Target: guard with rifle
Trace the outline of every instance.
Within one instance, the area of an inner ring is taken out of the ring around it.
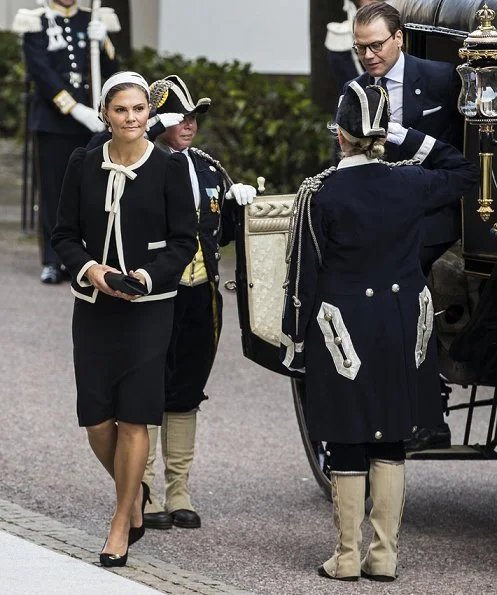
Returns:
[[[34,84],[34,92],[28,117],[28,129],[34,136],[36,161],[35,168],[39,190],[39,234],[42,264],[41,282],[47,284],[59,284],[63,277],[60,261],[50,244],[51,233],[55,223],[60,191],[64,174],[69,157],[76,147],[85,146],[93,134],[104,129],[104,124],[99,120],[97,111],[91,105],[93,95],[99,96],[101,76],[107,77],[117,70],[114,48],[107,34],[121,30],[118,18],[112,8],[100,8],[100,2],[93,2],[93,8],[79,6],[77,0],[56,0],[39,2],[40,7],[33,9],[21,9],[16,13],[12,30],[21,35],[27,73]],[[98,59],[92,59],[90,68],[90,48],[93,56],[96,47]],[[95,93],[90,87],[95,86]]]

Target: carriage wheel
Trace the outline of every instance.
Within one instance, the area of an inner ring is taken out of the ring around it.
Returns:
[[[305,381],[301,379],[291,378],[294,405],[300,432],[306,455],[315,478],[319,486],[328,500],[331,500],[331,490],[330,473],[326,451],[326,444],[321,442],[316,442],[311,440],[308,433],[307,423],[305,417],[306,400]]]

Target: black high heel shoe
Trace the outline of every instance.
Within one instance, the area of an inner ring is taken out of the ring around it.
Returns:
[[[145,482],[141,482],[143,490],[142,503],[142,525],[139,527],[130,527],[129,532],[128,543],[128,547],[135,543],[142,538],[145,533],[145,528],[143,518],[145,507],[150,495],[150,490],[148,486]]]
[[[102,566],[107,567],[123,567],[126,565],[128,557],[128,547],[124,555],[105,553],[100,553],[99,559]],[[104,549],[107,542],[107,539],[104,545]]]

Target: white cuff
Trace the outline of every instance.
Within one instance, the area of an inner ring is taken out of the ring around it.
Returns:
[[[77,276],[76,279],[77,284],[82,287],[90,287],[92,284],[88,281],[84,280],[83,278],[88,269],[95,264],[99,264],[94,260],[90,260],[82,267]]]
[[[146,270],[142,269],[138,269],[134,272],[139,273],[141,273],[145,278],[148,294],[150,294],[152,290],[152,282],[151,278],[149,274]]]
[[[436,141],[436,139],[428,135],[426,135],[424,140],[420,147],[412,159],[418,159],[422,164],[431,151]]]

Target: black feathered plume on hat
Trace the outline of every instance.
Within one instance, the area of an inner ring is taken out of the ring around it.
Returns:
[[[179,113],[183,114],[200,113],[205,113],[209,108],[211,103],[211,99],[206,97],[199,99],[195,104],[186,85],[178,75],[171,75],[154,82],[150,86],[150,91],[151,95],[150,100],[152,107],[159,113]]]
[[[377,137],[385,137],[387,133],[390,114],[388,97],[386,91],[380,86],[372,85],[363,89],[356,81],[352,81],[347,88],[341,99],[336,116],[336,124],[355,139]]]

